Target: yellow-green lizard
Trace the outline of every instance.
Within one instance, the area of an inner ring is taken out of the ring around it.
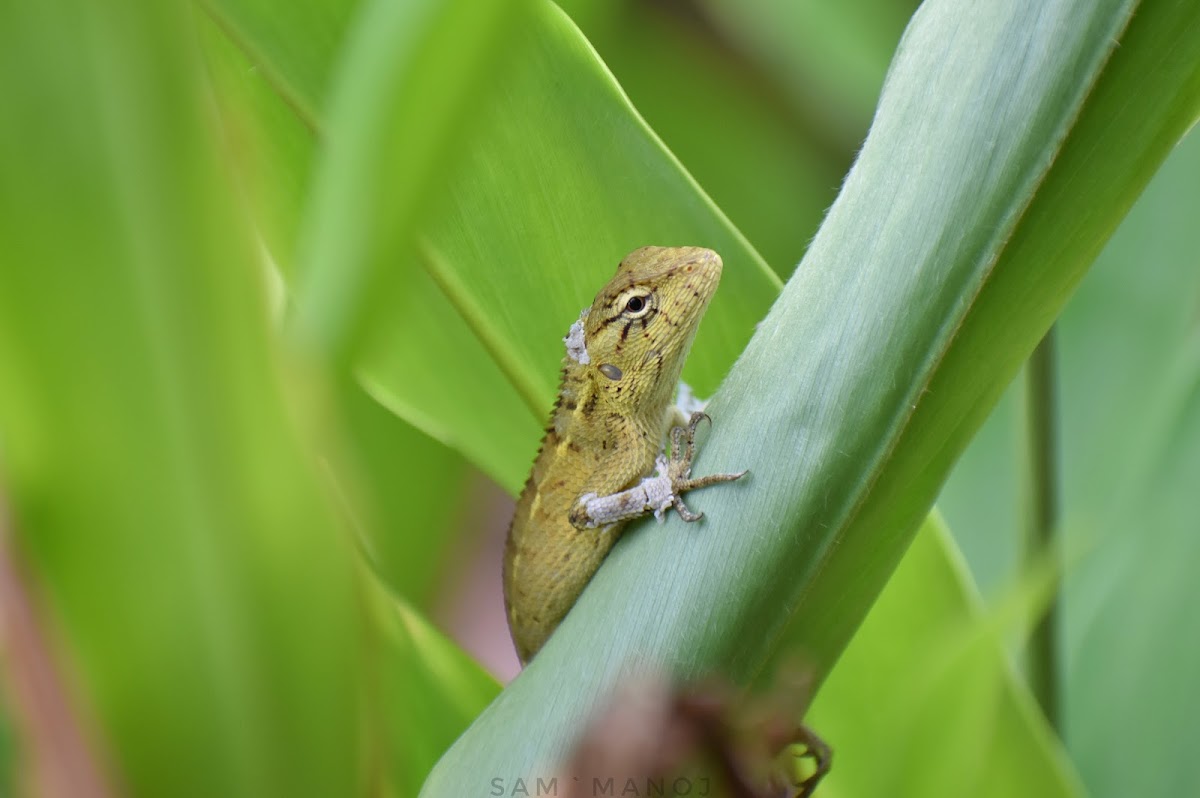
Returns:
[[[685,521],[701,519],[682,503],[683,492],[742,477],[745,472],[690,478],[695,428],[705,414],[693,411],[684,424],[671,428],[671,459],[663,456],[665,436],[674,419],[684,420],[671,403],[681,371],[701,319],[717,287],[723,266],[718,254],[699,247],[644,247],[629,254],[620,264],[616,274],[574,324],[567,337],[560,392],[540,450],[516,507],[504,554],[504,594],[510,630],[522,665],[531,659],[567,613],[602,562],[628,520],[653,512],[660,520],[672,505]]]

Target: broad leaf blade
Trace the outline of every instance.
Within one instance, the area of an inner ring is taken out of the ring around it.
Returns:
[[[318,122],[327,137],[313,185],[302,246],[294,333],[339,363],[352,359],[387,297],[401,294],[409,282],[408,259],[397,256],[411,248],[420,218],[442,184],[444,170],[462,137],[490,78],[503,61],[509,31],[524,15],[525,3],[502,0],[416,0],[402,4],[381,0],[365,4],[349,32],[329,105]]]
[[[255,63],[255,70],[307,125],[313,127],[323,112],[332,83],[334,70],[354,17],[365,4],[359,0],[297,0],[283,4],[270,0],[204,0],[199,4],[237,46],[263,54]]]
[[[383,589],[372,587],[368,597],[375,623],[377,652],[374,671],[370,675],[373,691],[370,715],[380,735],[379,775],[388,785],[392,794],[403,796],[415,795],[445,748],[454,741],[500,690],[500,685],[454,643],[446,639],[403,602],[395,602]]]
[[[339,403],[345,454],[336,471],[338,483],[356,517],[365,552],[377,574],[400,598],[425,611],[433,605],[447,571],[452,570],[455,534],[468,518],[463,501],[469,494],[471,470],[460,454],[414,429],[368,395],[356,382],[348,381],[342,385]]]
[[[1069,796],[1083,794],[1078,780],[1067,761],[1065,753],[1012,668],[995,624],[985,617],[964,563],[956,557],[949,531],[936,512],[928,518],[820,692],[808,721],[834,748],[836,765],[822,788],[835,795],[993,796]]]

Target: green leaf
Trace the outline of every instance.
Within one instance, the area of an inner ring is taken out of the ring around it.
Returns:
[[[485,345],[465,323],[458,308],[422,269],[417,273],[404,296],[398,298],[381,318],[376,334],[365,346],[358,374],[367,392],[380,404],[432,438],[460,452],[510,492],[518,491],[533,458],[541,431],[541,413],[534,415]]]
[[[1068,616],[1077,620],[1068,633],[1065,669],[1070,680],[1066,718],[1071,750],[1097,795],[1116,795],[1122,789],[1158,796],[1189,794],[1199,782],[1181,741],[1198,728],[1192,709],[1200,697],[1194,677],[1200,664],[1200,647],[1195,633],[1197,608],[1193,566],[1200,551],[1196,538],[1196,486],[1200,470],[1200,339],[1193,330],[1172,372],[1173,382],[1151,406],[1167,435],[1152,440],[1155,451],[1150,464],[1125,497],[1111,503],[1113,515],[1072,531],[1099,546],[1072,577],[1066,602]],[[1139,739],[1130,740],[1130,751],[1144,756],[1149,771],[1135,788],[1132,777],[1121,772],[1104,753],[1104,738],[1127,725],[1140,730]]]
[[[996,628],[984,614],[964,563],[955,556],[949,531],[936,513],[928,518],[820,692],[808,721],[835,749],[835,765],[822,788],[833,795],[1010,796],[1066,796],[1083,794],[1060,746],[1027,691],[1011,669]]]
[[[1193,130],[1138,203],[1070,307],[1062,328],[1064,397],[1075,399],[1080,411],[1064,414],[1064,456],[1072,476],[1065,493],[1065,519],[1070,547],[1087,553],[1068,576],[1066,597],[1065,676],[1069,681],[1065,714],[1069,746],[1093,795],[1113,796],[1134,791],[1147,796],[1184,795],[1200,790],[1200,781],[1180,743],[1200,731],[1196,716],[1186,710],[1196,703],[1195,675],[1200,662],[1194,631],[1200,603],[1188,565],[1196,561],[1196,478],[1200,470],[1200,351],[1195,300],[1200,288],[1196,254],[1200,249],[1200,230],[1193,224],[1200,197],[1200,138]],[[1138,786],[1103,753],[1103,734],[1128,727],[1140,730],[1128,744],[1129,755],[1145,763],[1146,771]]]
[[[720,668],[743,680],[760,672],[782,634],[799,641],[820,678],[832,665],[892,571],[955,458],[1058,311],[1107,236],[1196,113],[1200,90],[1200,3],[1095,6],[1066,2],[1005,4],[966,13],[952,3],[926,2],[909,28],[892,68],[871,135],[816,241],[710,407],[715,423],[696,472],[749,467],[751,479],[696,500],[709,517],[699,533],[673,520],[660,530],[641,523],[628,532],[550,643],[439,763],[423,793],[430,796],[478,792],[480,772],[532,773],[564,754],[580,721],[636,663],[663,663],[682,678]]]
[[[501,686],[457,646],[437,632],[402,602],[394,602],[382,589],[373,589],[370,596],[377,635],[378,654],[371,677],[373,687],[372,720],[382,732],[379,768],[393,795],[416,795],[426,777],[446,747],[450,745],[499,691]]]
[[[831,143],[823,131],[816,130],[807,112],[793,108],[782,93],[779,81],[753,63],[755,51],[740,52],[712,26],[693,23],[679,7],[623,0],[560,0],[559,4],[580,27],[653,130],[780,276],[790,275],[836,194],[837,188],[867,128],[874,95],[861,115],[861,126],[851,141]],[[881,83],[887,62],[878,63],[878,79]],[[830,73],[840,76],[846,73],[822,65]]]
[[[333,72],[353,19],[364,4],[358,0],[296,0],[283,4],[270,0],[201,0],[200,5],[219,26],[227,38],[239,46],[264,55],[254,66],[255,78],[265,80],[302,121],[312,128],[323,109],[333,80]]]
[[[1200,367],[1194,299],[1200,289],[1195,253],[1200,250],[1200,231],[1191,222],[1200,199],[1200,138],[1192,134],[1173,152],[1102,253],[1059,322],[1063,474],[1063,523],[1068,561],[1064,597],[1064,668],[1066,737],[1092,795],[1185,795],[1200,789],[1191,766],[1172,746],[1200,731],[1187,707],[1197,660],[1187,630],[1198,609],[1192,578],[1178,564],[1192,562],[1196,511],[1191,477],[1196,473],[1194,392]],[[975,483],[956,471],[940,499],[961,526],[955,530],[977,574],[987,567],[1010,579],[1015,556],[1015,518],[989,519],[987,503],[1016,502],[1015,412],[1008,418],[989,418],[986,437],[967,449],[975,473],[992,475],[992,485]],[[1106,752],[1106,741],[1127,726],[1140,729],[1124,746],[1129,758],[1146,764],[1140,778],[1123,772]]]
[[[348,36],[330,104],[319,124],[328,137],[315,178],[305,230],[295,324],[297,335],[337,360],[352,357],[385,297],[405,288],[409,275],[398,255],[411,247],[419,217],[441,184],[442,172],[506,46],[509,31],[521,17],[525,4],[498,0],[417,0],[403,4],[381,0],[365,5]]]
[[[217,141],[188,7],[118,2],[100,8],[88,3],[5,5],[0,13],[0,87],[9,117],[0,130],[0,234],[6,254],[0,277],[0,417],[4,489],[11,501],[16,548],[28,571],[72,693],[69,698],[123,793],[146,796],[350,795],[359,787],[357,689],[360,619],[349,540],[335,522],[289,412],[274,343],[269,337],[263,276]]]
[[[365,551],[377,574],[398,596],[426,611],[436,599],[441,582],[449,568],[455,533],[467,520],[463,507],[470,485],[468,466],[462,456],[405,423],[369,396],[354,382],[343,384],[337,408],[343,423],[344,456],[336,469],[340,487],[346,494],[347,504],[356,515]]]
[[[701,4],[714,23],[752,59],[759,62],[789,96],[799,112],[809,117],[809,124],[823,130],[825,138],[856,147],[867,127],[881,90],[887,65],[905,28],[917,5],[913,0],[845,0],[839,3],[798,3],[787,0],[745,0],[736,4],[702,0]]]
[[[317,150],[312,117],[301,115],[271,79],[275,69],[266,55],[254,50],[255,58],[248,57],[244,42],[235,42],[226,31],[229,21],[210,13],[196,15],[197,28],[224,136],[229,143],[228,156],[237,170],[256,229],[277,268],[288,281],[295,279],[299,229]]]

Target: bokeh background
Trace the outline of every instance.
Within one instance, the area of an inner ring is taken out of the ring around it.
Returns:
[[[463,131],[439,148],[400,127],[393,147],[328,134],[338,76],[371,66],[344,61],[344,41],[369,29],[356,2],[207,2],[178,13],[119,3],[108,11],[67,4],[0,12],[0,94],[9,110],[0,125],[0,507],[6,553],[0,578],[0,795],[152,795],[179,762],[196,767],[191,795],[347,794],[335,775],[366,758],[372,794],[413,795],[430,765],[499,688],[518,671],[503,617],[499,563],[515,487],[488,477],[530,459],[538,432],[516,395],[479,397],[526,421],[495,432],[497,458],[470,445],[475,428],[443,429],[387,386],[421,382],[422,402],[458,402],[474,385],[440,381],[443,364],[477,343],[445,335],[400,342],[429,352],[422,367],[365,345],[377,380],[328,378],[310,353],[286,336],[301,262],[338,244],[310,220],[335,215],[346,226],[397,223],[390,244],[438,214],[432,191],[471,135]],[[1061,591],[1050,596],[1023,554],[1032,504],[1028,383],[1019,376],[954,469],[937,503],[979,593],[978,621],[1002,637],[1015,672],[1026,658],[1030,616],[1057,606],[1060,750],[1086,792],[1099,796],[1200,795],[1191,753],[1200,725],[1200,327],[1200,138],[1193,132],[1179,143],[1104,249],[1058,322],[1054,430]],[[917,4],[906,1],[559,0],[645,121],[781,280],[797,266],[866,136],[890,60]],[[325,157],[358,172],[412,170],[416,190],[384,207],[344,193]],[[462,52],[465,75],[498,5],[470,9],[430,50]],[[455,286],[406,284],[403,322],[437,320]],[[368,693],[386,731],[364,755],[352,706]],[[397,120],[453,113],[402,85]],[[339,325],[335,300],[295,338]],[[847,676],[887,681],[848,654]],[[364,570],[379,575],[397,596],[361,587]],[[251,57],[262,43],[276,56],[270,66]],[[827,789],[856,795],[853,778]],[[322,752],[299,764],[293,751]]]

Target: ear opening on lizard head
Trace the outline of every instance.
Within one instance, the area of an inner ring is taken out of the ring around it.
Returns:
[[[606,363],[599,366],[599,371],[612,381],[619,381],[623,376],[623,371],[615,365]]]

